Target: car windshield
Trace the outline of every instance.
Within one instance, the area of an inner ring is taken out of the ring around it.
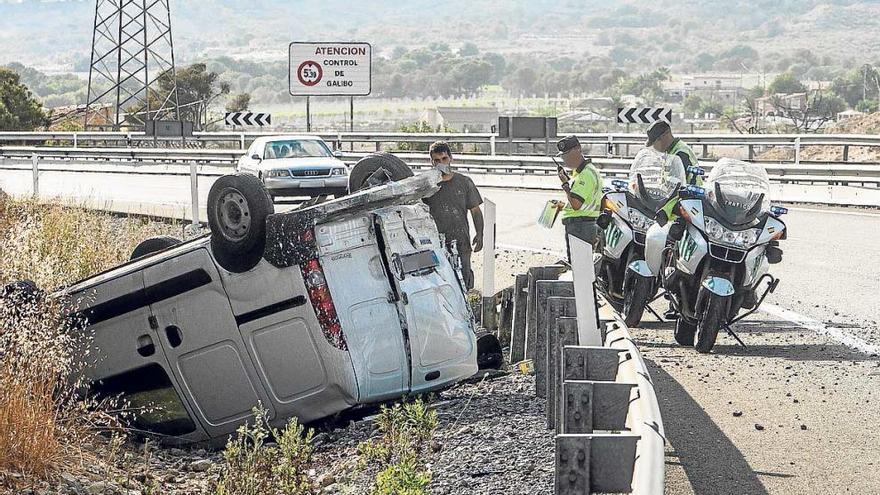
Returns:
[[[316,140],[279,140],[266,143],[263,160],[273,159],[292,158],[323,157],[329,157],[333,155],[323,142]]]
[[[650,148],[645,148],[638,153],[632,163],[629,175],[629,186],[633,193],[645,200],[651,202],[668,198],[685,180],[685,171],[681,159],[674,155],[658,152]],[[639,191],[639,176],[641,179],[641,183],[644,187],[644,191]]]

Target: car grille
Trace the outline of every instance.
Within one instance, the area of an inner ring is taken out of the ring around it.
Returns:
[[[293,177],[313,177],[330,176],[331,168],[323,168],[321,169],[311,169],[299,170],[295,169],[289,171]]]
[[[718,244],[710,243],[709,250],[710,248],[710,254],[714,257],[721,260],[733,263],[740,263],[745,259],[746,251],[734,248],[729,248]]]

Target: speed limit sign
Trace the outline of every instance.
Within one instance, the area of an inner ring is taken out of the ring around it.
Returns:
[[[307,60],[300,64],[297,72],[297,76],[301,84],[309,87],[314,86],[320,82],[323,76],[323,69],[316,61]]]

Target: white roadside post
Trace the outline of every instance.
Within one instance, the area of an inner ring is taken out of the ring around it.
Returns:
[[[198,170],[196,162],[191,162],[190,165],[191,198],[192,214],[192,224],[193,228],[197,228],[197,226],[200,222],[199,217],[199,204],[198,181]]]
[[[495,241],[496,207],[495,203],[488,199],[485,199],[483,209],[484,222],[483,241],[483,271],[482,324],[485,329],[494,329],[495,325],[494,310],[495,312]]]
[[[799,166],[800,164],[801,146],[801,138],[796,136],[794,145],[795,149],[795,166]]]
[[[568,238],[570,247],[577,316],[579,345],[584,346],[602,346],[603,344],[598,326],[598,315],[594,287],[595,277],[592,246],[588,243],[571,235]]]
[[[33,195],[34,199],[39,200],[39,160],[37,154],[33,152],[32,157],[32,169],[33,191]]]

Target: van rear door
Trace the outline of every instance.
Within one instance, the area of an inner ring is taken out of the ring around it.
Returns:
[[[456,273],[447,258],[434,222],[424,204],[389,206],[374,212],[392,279],[403,305],[410,346],[412,374],[411,391],[418,392],[438,387],[447,383],[471,376],[477,371],[475,337],[471,315]]]
[[[368,214],[360,214],[346,219],[319,225],[315,229],[315,239],[325,277],[329,286],[357,377],[360,402],[373,402],[400,396],[408,391],[410,377],[402,328],[391,285],[388,279],[371,218]]]

